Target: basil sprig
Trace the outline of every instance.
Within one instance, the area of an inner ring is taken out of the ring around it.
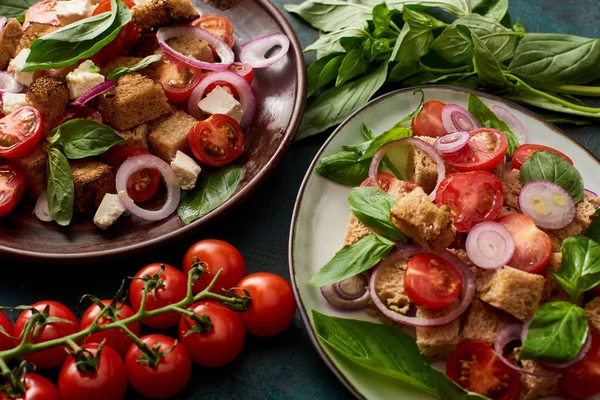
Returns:
[[[107,80],[111,80],[118,81],[124,74],[135,72],[145,68],[152,64],[161,60],[163,55],[153,55],[145,58],[131,67],[120,67],[115,69],[108,74],[106,78]]]
[[[471,92],[468,98],[468,110],[478,121],[482,126],[499,130],[505,133],[508,140],[508,154],[512,155],[519,144],[518,140],[506,123],[498,119],[498,118],[485,104],[481,99]]]
[[[49,210],[51,216],[60,226],[66,226],[70,224],[73,215],[74,195],[74,183],[71,170],[68,161],[64,155],[59,149],[50,146],[45,150],[48,152],[47,171],[47,194]]]
[[[370,187],[358,187],[352,189],[348,200],[352,211],[359,220],[370,227],[375,228],[383,232],[384,235],[395,241],[406,243],[407,239],[405,235],[392,223],[390,216],[391,209],[397,201],[395,197],[385,192],[378,188]]]
[[[565,291],[569,294],[571,298],[575,301],[579,298],[582,293],[600,284],[600,244],[591,239],[581,236],[571,236],[564,240],[562,246],[562,258],[560,267],[558,271],[551,271],[554,277]]]
[[[584,310],[576,305],[568,302],[551,302],[543,305],[535,311],[526,336],[519,358],[523,360],[535,360],[553,362],[562,362],[569,361],[577,356],[586,340],[589,330],[587,318]]]
[[[0,6],[0,16],[4,16],[8,18],[15,18],[23,16],[23,15],[27,9],[39,1],[40,0],[3,0]]]

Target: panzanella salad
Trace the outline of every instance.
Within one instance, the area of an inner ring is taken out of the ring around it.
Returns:
[[[364,309],[389,324],[379,325],[367,322],[329,317],[313,311],[313,318],[319,338],[332,349],[356,363],[446,399],[486,397],[493,399],[534,399],[562,393],[580,399],[600,393],[600,297],[600,241],[599,196],[585,189],[582,177],[569,156],[546,145],[527,143],[527,131],[518,119],[503,107],[488,105],[471,92],[467,109],[457,105],[422,99],[418,109],[376,138],[364,124],[362,128],[366,141],[320,160],[316,172],[338,183],[353,186],[348,199],[352,211],[342,248],[310,281],[334,307],[347,310]],[[393,325],[416,327],[416,341]],[[430,366],[430,362],[446,360],[446,376]],[[399,168],[401,159],[407,167]]]
[[[235,62],[233,24],[221,15],[204,15],[188,0],[45,0],[0,4],[0,150],[0,216],[10,214],[25,193],[37,201],[34,213],[42,220],[69,226],[74,215],[93,216],[97,227],[107,229],[126,211],[145,220],[162,220],[177,210],[182,220],[188,223],[214,210],[232,195],[243,177],[243,168],[230,164],[243,154],[245,146],[244,130],[251,125],[258,105],[252,85],[253,69],[270,67],[288,52],[290,41],[284,34],[274,34],[255,39],[243,45]]]

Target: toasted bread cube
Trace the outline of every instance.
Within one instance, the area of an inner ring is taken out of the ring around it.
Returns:
[[[114,154],[121,148],[136,148],[148,150],[148,141],[149,125],[146,123],[126,131],[116,131],[117,134],[127,141],[126,142],[122,142],[115,145],[100,156],[100,159],[108,163],[109,163]]]
[[[552,230],[546,231],[552,240],[552,249],[556,252],[560,252],[562,247],[562,243],[567,237],[579,235],[584,233],[595,218],[596,207],[600,204],[600,197],[593,197],[585,193],[584,194],[582,200],[576,204],[574,220],[564,228],[557,230]]]
[[[37,199],[43,191],[47,190],[47,183],[46,172],[48,156],[47,152],[45,150],[46,143],[44,142],[39,145],[30,153],[27,156],[11,160],[11,162],[19,167],[24,174],[25,182],[25,190],[28,195],[34,199]]]
[[[474,299],[466,313],[466,318],[461,333],[461,341],[483,341],[492,344],[499,329],[504,325],[515,320],[510,315],[478,299]]]
[[[119,130],[124,131],[155,119],[171,111],[167,98],[161,85],[155,83],[150,79],[136,73],[132,73],[124,76],[119,80],[116,87],[98,97],[98,108],[102,115],[105,121],[112,125]]]
[[[198,13],[190,0],[152,0],[135,5],[132,10],[134,23],[139,27],[142,32],[148,31],[154,28],[158,28],[167,25],[189,22],[199,17]]]
[[[17,55],[16,50],[23,35],[21,24],[15,19],[11,19],[4,27],[4,28],[0,34],[0,70],[5,70],[11,60]]]
[[[155,34],[153,33],[148,33],[146,34],[140,35],[138,39],[129,52],[130,56],[139,57],[143,58],[154,54],[158,51],[162,50],[160,47]]]
[[[522,184],[520,178],[520,171],[514,168],[510,173],[506,175],[502,183],[503,184],[504,198],[504,204],[508,206],[512,209],[517,210],[518,208],[518,198],[523,185]]]
[[[435,327],[416,327],[416,342],[422,354],[426,356],[432,361],[436,361],[446,359],[451,352],[460,342],[460,327],[459,318],[446,325]],[[418,307],[416,315],[418,317],[431,319],[441,317],[457,307],[459,303],[455,302],[449,306],[438,310],[430,310]]]
[[[518,209],[512,207],[504,204],[498,216],[499,217],[500,217],[507,215],[517,213],[519,213]]]
[[[206,41],[189,35],[184,35],[166,40],[168,45],[178,52],[188,57],[191,57],[201,61],[209,62],[213,62],[214,58],[210,47]]]
[[[599,331],[600,331],[600,297],[596,297],[585,305],[584,310],[587,316],[590,327]]]
[[[426,153],[419,149],[413,148],[409,154],[408,171],[408,178],[423,188],[426,193],[431,193],[434,189],[436,185],[438,176],[438,167],[434,160]],[[436,138],[423,136],[415,136],[416,139],[419,139],[431,145],[435,142]]]
[[[375,283],[375,292],[384,305],[393,311],[405,314],[409,311],[411,302],[404,289],[404,279],[408,261],[409,260],[405,259],[385,266],[378,272],[377,280]]]
[[[394,206],[391,211],[391,218],[393,223],[397,227],[406,235],[410,237],[427,249],[433,250],[434,252],[446,249],[453,240],[456,232],[454,225],[450,208],[446,204],[438,208],[420,186],[409,193],[403,195]]]
[[[521,373],[520,378],[521,382],[520,389],[517,400],[532,400],[540,398],[544,398],[551,396],[558,395],[561,391],[558,384],[559,374],[552,375],[551,372],[556,371],[545,367],[537,362],[530,360],[521,360],[522,369],[538,375],[534,375]],[[514,349],[512,353],[509,357],[511,360],[516,361],[521,350],[521,346]],[[549,376],[539,376],[540,374]]]
[[[94,215],[106,193],[116,193],[115,182],[115,172],[112,167],[102,162],[91,159],[83,159],[70,161],[71,168],[74,182],[75,193],[74,200],[74,213],[78,215]]]
[[[363,223],[352,213],[351,213],[346,231],[343,246],[350,246],[354,244],[366,236],[373,233],[379,233],[379,231],[375,229],[370,227]]]
[[[487,303],[504,311],[523,321],[524,321],[540,306],[545,284],[545,279],[543,276],[529,273],[507,266],[491,272],[494,272],[484,290],[479,294],[479,298]]]
[[[44,117],[49,126],[50,122],[55,120],[61,113],[65,111],[69,101],[69,92],[65,84],[55,78],[47,76],[43,76],[33,82],[33,84],[28,88],[27,95],[27,100],[29,104],[37,108]]]
[[[112,71],[118,68],[125,67],[129,68],[141,61],[144,58],[138,57],[119,56],[109,61],[103,66],[101,70],[101,74],[105,76],[109,75]]]
[[[33,42],[38,39],[59,29],[59,27],[48,24],[33,22],[25,29],[21,39],[17,48],[14,54],[18,54],[21,50],[25,49],[30,48]]]
[[[177,151],[180,151],[187,155],[191,155],[191,152],[188,139],[188,135],[193,126],[198,122],[195,118],[191,116],[184,111],[177,111],[152,129],[148,137],[149,146],[152,153],[156,155],[169,164],[176,155]]]

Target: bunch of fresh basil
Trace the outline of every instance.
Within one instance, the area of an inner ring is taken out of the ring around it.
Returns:
[[[385,83],[395,83],[399,88],[434,83],[455,85],[499,93],[508,99],[551,112],[543,116],[553,122],[585,124],[592,118],[600,118],[600,108],[588,107],[573,95],[600,96],[600,87],[587,85],[600,77],[600,40],[560,34],[526,33],[522,25],[509,23],[508,0],[481,1],[477,0],[386,0],[384,4],[378,0],[347,1],[306,0],[301,5],[286,5],[285,9],[298,15],[322,33],[318,40],[308,47],[305,51],[316,51],[317,61],[308,67],[309,96],[313,97],[299,130],[298,139],[316,134],[341,122],[354,111],[366,103]],[[450,24],[440,21],[428,12],[432,8],[440,8],[457,18]]]

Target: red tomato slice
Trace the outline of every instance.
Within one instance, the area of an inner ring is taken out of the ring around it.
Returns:
[[[209,84],[205,90],[205,95],[207,95],[214,90],[217,86],[223,87],[226,91],[228,90],[235,99],[239,100],[239,94],[236,88],[231,84],[225,81],[216,81],[210,84]]]
[[[530,217],[521,214],[516,213],[503,216],[497,219],[497,222],[503,225],[513,236],[515,240],[515,251],[512,258],[508,264],[509,266],[531,273],[538,273],[543,271],[550,261],[552,254],[552,242],[549,236],[538,228]]]
[[[228,116],[220,114],[214,114],[209,118],[194,125],[188,137],[190,146],[195,157],[201,162],[210,166],[222,166],[227,164],[239,157],[244,152],[245,141],[245,137],[239,124],[232,118]]]
[[[25,13],[25,18],[23,26],[23,29],[26,29],[30,24],[35,22],[37,23],[54,25],[55,26],[61,26],[60,21],[57,16],[55,9],[58,2],[57,0],[46,0],[35,4],[28,9]]]
[[[490,171],[497,167],[505,158],[508,146],[508,141],[505,134],[501,131],[489,128],[482,128],[470,132],[470,138],[466,146],[458,152],[444,155],[444,159],[447,164],[459,171]]]
[[[244,64],[240,62],[233,62],[228,68],[229,71],[234,72],[241,76],[242,77],[250,84],[252,83],[253,79],[253,68],[248,65]]]
[[[563,370],[560,377],[559,382],[560,387],[569,395],[576,398],[585,398],[590,397],[600,392],[600,333],[591,328],[592,345],[590,349],[583,359],[571,366]]]
[[[0,216],[4,216],[10,213],[16,206],[22,197],[24,192],[25,184],[25,179],[23,173],[18,169],[13,166],[7,165],[0,165]]]
[[[233,30],[233,26],[231,22],[226,18],[222,16],[214,15],[207,15],[209,16],[204,16],[197,19],[191,23],[194,26],[196,26],[206,30],[214,36],[220,39],[224,42],[230,47],[234,46]]]
[[[103,65],[117,56],[126,54],[136,42],[140,32],[138,27],[132,22],[131,22],[124,26],[114,40],[95,54],[91,59],[98,65]],[[105,0],[98,5],[93,14],[95,16],[112,10],[110,0]],[[124,0],[124,2],[130,9],[135,5],[133,0]]]
[[[377,180],[379,184],[379,187],[384,188],[381,190],[388,192],[391,186],[397,179],[391,174],[385,172],[381,172],[377,174]],[[360,185],[360,187],[376,187],[368,176]]]
[[[407,268],[405,272],[404,285],[405,290],[410,300],[418,306],[430,309],[437,309],[445,307],[456,301],[460,296],[462,289],[462,278],[454,266],[442,257],[429,253],[422,253],[416,255],[409,260]]]
[[[34,150],[40,141],[44,130],[44,123],[43,118],[39,111],[35,108],[30,106],[22,106],[0,120],[0,157],[8,158],[10,159],[24,157]]]
[[[412,121],[413,136],[423,136],[438,137],[446,135],[447,132],[443,125],[442,118],[442,110],[446,104],[435,100],[431,100],[424,103],[423,109],[421,111]]]
[[[480,341],[469,341],[461,344],[450,354],[446,368],[446,373],[448,377],[467,390],[483,395],[496,400],[512,400],[516,398],[520,389],[520,380],[519,373],[505,365],[498,357],[491,345]]]
[[[112,10],[111,4],[111,0],[103,0],[96,8],[93,15],[98,15],[102,13],[109,12]],[[133,0],[123,0],[123,1],[127,7],[131,9],[135,6],[135,4]]]
[[[176,59],[163,51],[161,64],[157,70],[155,80],[162,84],[168,99],[172,102],[179,103],[187,101],[194,89],[201,80],[203,76],[202,71],[184,63]]]
[[[552,152],[560,157],[564,159],[573,165],[573,161],[567,156],[561,152],[557,150],[547,146],[535,144],[525,144],[518,147],[514,152],[511,165],[513,169],[520,169],[524,162],[532,155],[537,152],[542,151],[548,151]]]
[[[160,186],[161,180],[161,176],[158,170],[154,169],[143,169],[133,174],[129,179],[127,185],[127,192],[128,194],[134,202],[144,202],[152,198],[157,192]],[[131,157],[144,154],[151,154],[150,152],[144,149],[136,148],[118,148],[109,158],[108,163],[115,168],[118,169],[124,161]]]
[[[442,181],[437,191],[435,204],[439,206],[446,204],[455,212],[454,221],[457,231],[462,232],[468,232],[474,226],[481,222],[494,220],[500,212],[503,204],[503,190],[502,183],[495,176],[488,172],[482,171],[458,173],[449,175]]]

